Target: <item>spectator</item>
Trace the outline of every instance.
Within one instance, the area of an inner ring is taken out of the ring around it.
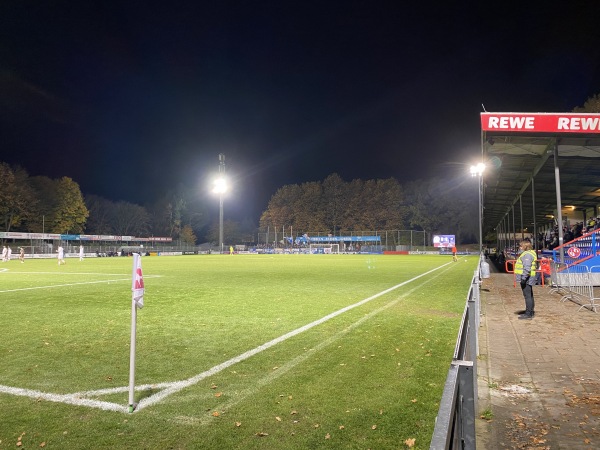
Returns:
[[[531,320],[535,316],[534,307],[535,306],[532,286],[536,283],[537,254],[532,249],[530,240],[522,240],[519,247],[521,252],[514,266],[514,270],[516,282],[519,283],[524,297],[526,309],[524,313],[519,315],[519,319]]]

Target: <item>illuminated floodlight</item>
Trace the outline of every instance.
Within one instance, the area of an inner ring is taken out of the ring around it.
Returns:
[[[484,172],[486,167],[484,163],[479,163],[476,165],[472,165],[470,168],[470,172],[472,176],[482,176]]]
[[[213,192],[215,193],[222,194],[226,192],[228,188],[226,180],[224,177],[220,177],[214,181]]]

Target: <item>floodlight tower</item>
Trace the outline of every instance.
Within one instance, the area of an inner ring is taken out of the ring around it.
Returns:
[[[482,192],[483,174],[485,170],[485,164],[481,162],[476,165],[472,165],[470,168],[470,172],[472,177],[478,177],[478,189],[479,221],[479,251],[480,259],[483,251],[482,244]]]
[[[225,177],[225,155],[221,153],[219,156],[219,174],[214,184],[213,192],[218,193],[219,195],[219,207],[220,205],[219,214],[219,245],[220,253],[222,254],[224,249],[223,246],[224,237],[223,236],[223,211],[224,195],[227,190],[227,185]]]

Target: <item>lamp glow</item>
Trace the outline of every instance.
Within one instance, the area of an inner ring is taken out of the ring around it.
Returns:
[[[476,165],[472,165],[470,168],[470,172],[472,176],[482,176],[484,172],[486,167],[484,163],[479,163]]]
[[[226,192],[228,187],[225,178],[221,177],[222,178],[219,178],[214,181],[213,192],[215,193],[222,194]]]

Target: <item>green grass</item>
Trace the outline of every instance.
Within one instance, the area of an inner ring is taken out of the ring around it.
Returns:
[[[216,449],[392,449],[403,448],[405,439],[416,438],[415,448],[428,448],[476,258],[445,265],[451,258],[432,256],[282,255],[143,257],[146,295],[137,319],[136,385],[182,381],[334,312],[439,267],[435,271],[271,347],[144,408],[129,414],[0,393],[0,449],[14,448],[21,437],[22,448],[79,448]],[[0,299],[0,385],[60,394],[128,386],[131,312],[131,258],[102,258],[84,260],[70,259],[60,268],[54,260],[10,261],[0,267]],[[127,405],[127,391],[95,397],[103,401]],[[160,390],[136,391],[136,401],[142,401]]]

